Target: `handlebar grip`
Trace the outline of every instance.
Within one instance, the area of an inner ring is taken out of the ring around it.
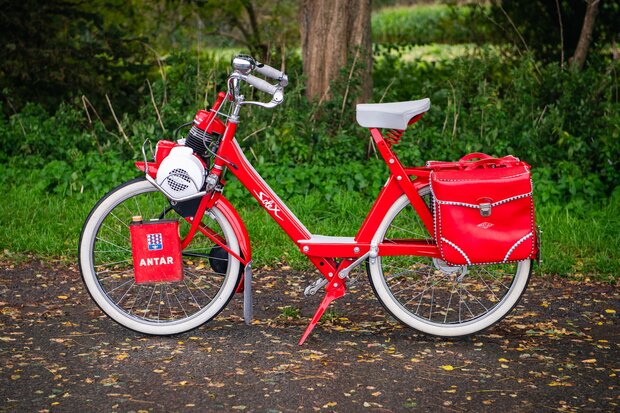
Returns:
[[[254,71],[266,77],[278,80],[281,86],[287,86],[288,82],[288,78],[285,73],[274,68],[270,66],[264,64],[261,66],[257,66]]]
[[[277,85],[273,85],[264,80],[263,80],[252,75],[246,75],[245,79],[247,83],[262,91],[271,95],[273,95],[277,92],[279,88]]]

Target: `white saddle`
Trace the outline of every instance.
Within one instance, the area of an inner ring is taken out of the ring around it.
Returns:
[[[357,104],[356,109],[356,120],[360,126],[368,128],[385,128],[403,130],[407,129],[408,123],[413,117],[429,110],[430,106],[430,99],[426,98],[420,100],[401,102],[370,104]]]

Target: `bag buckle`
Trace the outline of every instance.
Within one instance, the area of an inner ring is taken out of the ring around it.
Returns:
[[[488,203],[482,203],[479,205],[480,209],[480,215],[483,217],[487,217],[491,215],[492,208],[492,204],[487,202]]]

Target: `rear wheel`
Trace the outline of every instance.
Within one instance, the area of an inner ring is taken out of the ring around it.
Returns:
[[[117,187],[100,200],[91,212],[83,227],[79,247],[79,260],[81,273],[86,286],[93,299],[106,314],[125,327],[143,333],[157,335],[167,335],[181,333],[197,327],[215,317],[226,305],[233,296],[240,277],[240,262],[210,239],[198,231],[189,246],[183,252],[183,277],[182,281],[135,284],[129,225],[133,216],[140,215],[145,220],[178,218],[181,238],[188,232],[190,225],[172,209],[167,199],[146,180],[136,179]],[[239,255],[239,246],[232,227],[221,212],[215,207],[205,213],[202,223],[232,251]]]
[[[473,334],[491,326],[507,315],[516,304],[527,286],[531,268],[531,259],[515,263],[490,265],[451,266],[439,259],[415,256],[380,256],[369,263],[369,277],[375,293],[382,304],[393,316],[405,324],[425,333],[438,336],[455,337]],[[391,239],[427,239],[429,243],[433,242],[415,210],[411,206],[407,197],[403,195],[393,205],[384,218],[373,240],[378,243],[389,243]],[[431,189],[427,186],[418,191],[432,213]]]

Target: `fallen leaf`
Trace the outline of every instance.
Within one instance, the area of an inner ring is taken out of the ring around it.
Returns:
[[[440,366],[440,368],[446,371],[450,371],[454,370],[454,367],[450,365],[444,365]]]
[[[106,378],[101,380],[100,383],[101,384],[105,386],[111,386],[117,383],[118,379],[115,377],[109,376],[111,377]]]
[[[573,385],[572,383],[564,382],[553,381],[549,383],[548,382],[548,386],[554,387],[558,386],[567,387],[572,387]]]

